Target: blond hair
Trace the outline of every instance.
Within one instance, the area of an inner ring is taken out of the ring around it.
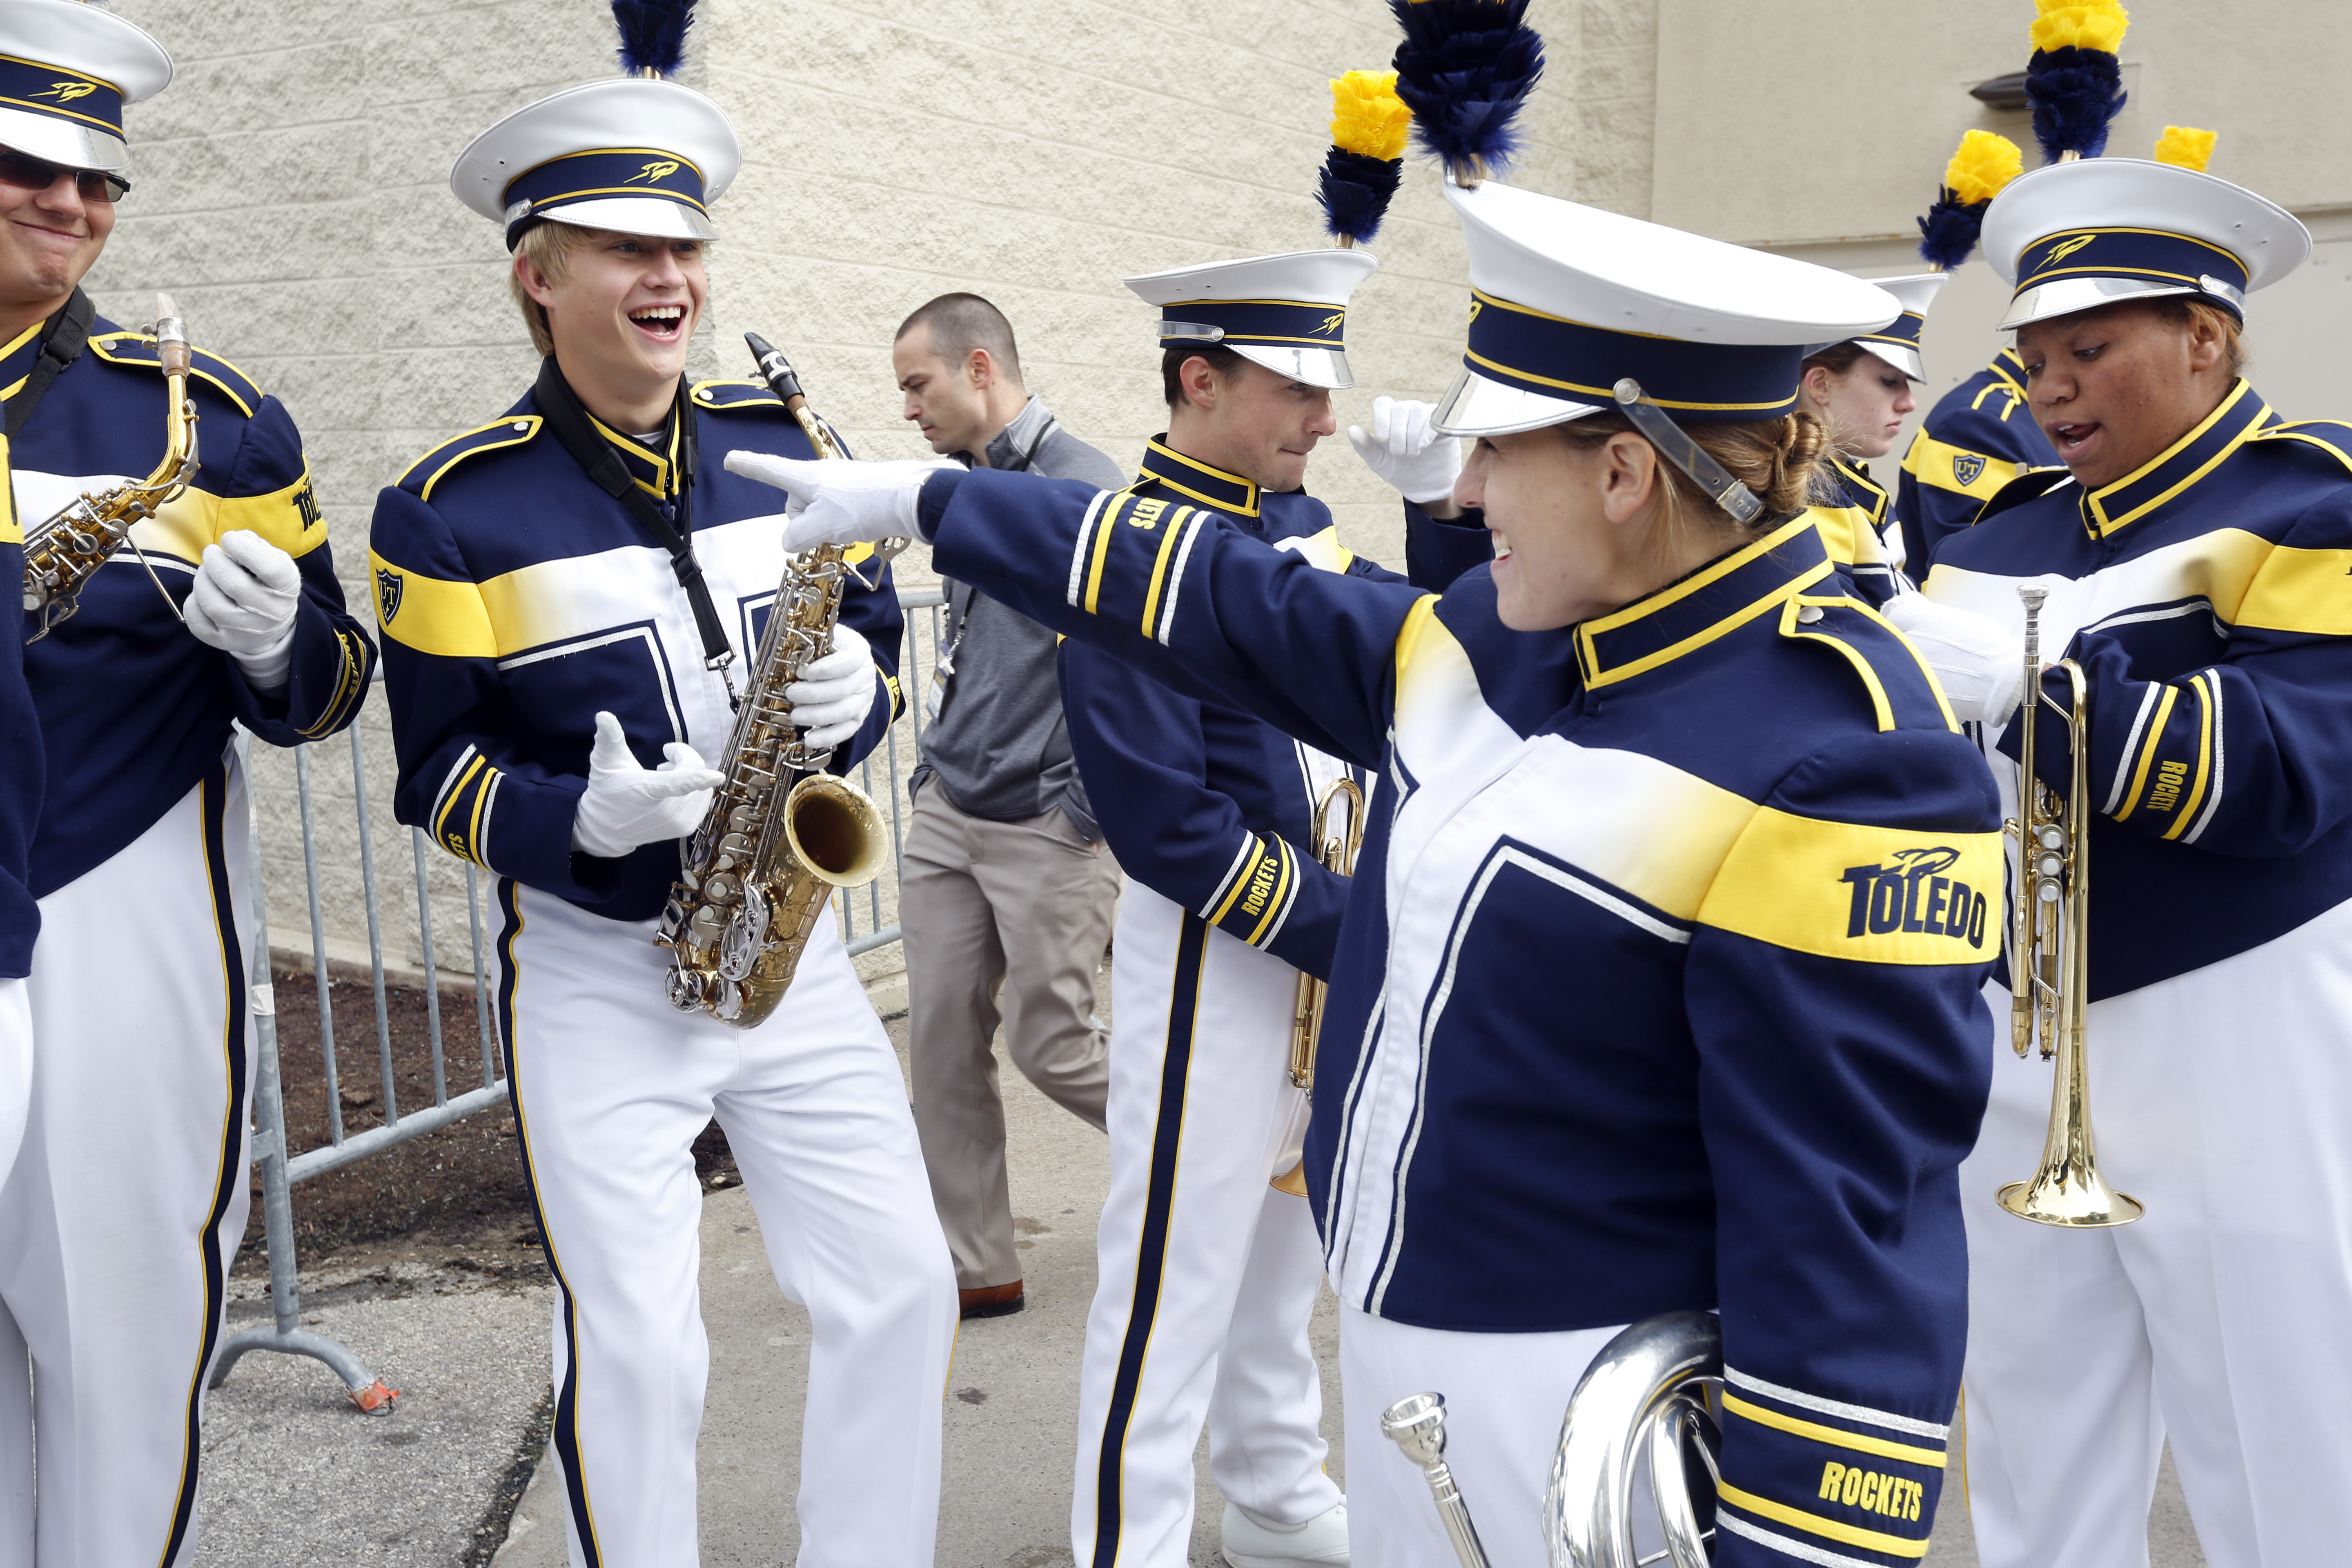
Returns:
[[[1822,461],[1832,443],[1828,427],[1809,411],[1799,410],[1780,417],[1761,421],[1694,423],[1685,426],[1691,438],[1762,500],[1765,509],[1751,524],[1741,525],[1675,465],[1660,455],[1656,471],[1661,476],[1659,542],[1662,552],[1671,532],[1700,528],[1746,542],[1765,533],[1819,500],[1829,477]],[[1640,434],[1624,414],[1611,410],[1556,426],[1575,451],[1591,452],[1619,434]]]
[[[539,221],[524,231],[514,249],[516,257],[528,257],[548,284],[561,284],[568,276],[571,255],[593,240],[593,231],[559,221]],[[543,357],[554,353],[554,345],[545,308],[531,298],[523,286],[519,271],[510,266],[508,277],[509,290],[521,311],[535,352]]]

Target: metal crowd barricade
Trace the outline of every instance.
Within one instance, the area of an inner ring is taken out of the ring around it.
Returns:
[[[443,1046],[440,987],[427,868],[440,855],[419,827],[409,830],[435,1102],[402,1114],[397,1100],[379,885],[373,841],[363,727],[354,724],[342,738],[298,747],[294,759],[330,1142],[298,1153],[288,1147],[260,829],[260,793],[250,768],[250,737],[237,736],[248,786],[249,868],[254,938],[248,999],[256,1050],[252,1161],[259,1174],[273,1321],[270,1327],[244,1330],[225,1339],[209,1384],[217,1388],[245,1353],[269,1350],[320,1360],[341,1376],[354,1405],[373,1415],[390,1415],[396,1394],[339,1341],[302,1329],[291,1197],[294,1184],[368,1158],[505,1101],[507,1095],[492,997],[479,872],[471,863],[465,867],[465,889],[480,1061],[480,1084],[450,1095]],[[342,1077],[331,999],[311,754],[329,746],[348,747],[376,1030],[375,1074],[383,1113],[381,1124],[353,1132],[345,1129],[341,1095]],[[899,678],[907,711],[884,745],[860,765],[858,783],[889,814],[893,841],[890,915],[896,916],[896,891],[903,858],[906,805],[901,750],[912,763],[940,642],[944,598],[938,588],[917,588],[898,595],[908,620]],[[889,946],[901,937],[895,917],[886,925],[881,879],[866,889],[837,895],[835,909],[852,957]]]

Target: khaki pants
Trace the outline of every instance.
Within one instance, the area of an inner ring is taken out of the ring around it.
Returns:
[[[1120,886],[1118,867],[1105,847],[1087,841],[1059,809],[1017,823],[966,816],[935,785],[918,795],[904,857],[899,909],[909,984],[911,1070],[915,1117],[937,1209],[962,1289],[1006,1285],[1020,1279],[1005,1161],[1005,1128],[992,1041],[1001,1021],[1013,1064],[1043,1092],[1099,1130],[1106,1125],[1107,1037],[1092,1021],[1097,978]]]

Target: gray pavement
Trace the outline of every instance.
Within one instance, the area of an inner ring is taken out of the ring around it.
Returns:
[[[338,1562],[440,1565],[480,1563],[488,1542],[475,1536],[517,1456],[543,1429],[550,1291],[445,1268],[362,1281],[323,1280],[305,1323],[343,1339],[405,1394],[397,1414],[379,1421],[352,1413],[322,1367],[277,1357],[250,1356],[210,1406],[202,1563],[240,1568]],[[1024,1314],[963,1325],[949,1388],[939,1558],[941,1568],[1050,1568],[1072,1563],[1067,1534],[1079,1356],[1094,1278],[1094,1226],[1108,1177],[1108,1142],[1035,1091],[1004,1063],[1013,1186],[1029,1303]],[[730,1187],[706,1197],[702,1290],[713,1362],[700,1450],[702,1559],[711,1568],[789,1564],[799,1547],[793,1507],[808,1343],[806,1314],[783,1299],[770,1275],[747,1195]],[[514,1514],[498,1568],[562,1568],[567,1557],[553,1466],[541,1465]],[[2151,1568],[2203,1568],[2168,1459],[2151,1521]],[[1954,1486],[1925,1563],[1928,1568],[1966,1568],[1976,1560],[1965,1509]],[[1324,1363],[1332,1473],[1344,1483],[1333,1303],[1325,1296],[1315,1335]],[[1214,1564],[1220,1509],[1203,1457],[1191,1563]],[[903,1051],[904,1018],[891,1025]]]

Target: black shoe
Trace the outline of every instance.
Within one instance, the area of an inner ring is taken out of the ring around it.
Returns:
[[[1022,1280],[1016,1280],[1006,1285],[960,1289],[960,1317],[965,1320],[996,1318],[1022,1312],[1025,1304]]]

